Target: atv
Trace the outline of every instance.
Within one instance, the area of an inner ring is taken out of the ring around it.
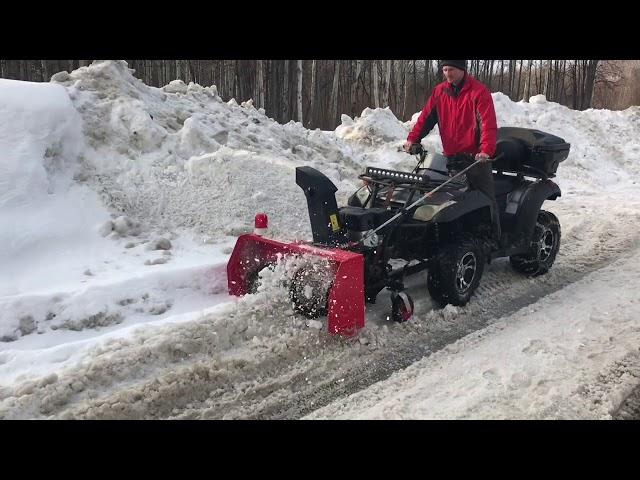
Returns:
[[[370,167],[359,176],[364,185],[350,196],[346,206],[338,208],[335,197],[336,187],[324,174],[310,167],[296,167],[296,182],[305,192],[314,242],[286,244],[255,235],[244,235],[239,238],[227,268],[230,294],[239,295],[252,292],[261,270],[286,255],[320,257],[327,261],[333,279],[322,286],[304,271],[296,274],[290,288],[290,296],[297,310],[309,317],[328,315],[328,332],[351,336],[364,326],[364,302],[373,303],[384,288],[391,291],[392,319],[402,323],[413,315],[413,302],[404,290],[404,277],[427,269],[427,288],[432,298],[440,305],[465,305],[477,289],[486,264],[497,258],[508,256],[514,269],[528,276],[542,275],[550,269],[559,250],[561,230],[557,216],[540,208],[545,200],[556,200],[562,193],[552,180],[560,163],[568,157],[570,145],[560,138],[534,129],[503,127],[498,130],[497,150],[492,167],[502,235],[496,240],[491,219],[491,202],[482,192],[468,188],[463,175],[479,163],[459,157],[453,162],[438,154],[432,155],[429,167],[423,167],[428,153],[420,148],[414,152],[419,158],[416,168],[409,172]]]

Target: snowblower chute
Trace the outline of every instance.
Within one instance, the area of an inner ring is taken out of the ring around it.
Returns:
[[[313,244],[303,243],[283,243],[254,234],[243,235],[239,237],[227,266],[227,274],[230,295],[241,296],[252,292],[258,273],[267,266],[272,265],[285,256],[296,256],[312,259],[322,259],[326,263],[330,278],[325,292],[320,292],[320,298],[309,299],[311,287],[295,285],[301,279],[294,275],[293,284],[289,293],[301,303],[311,301],[321,305],[318,313],[327,315],[327,326],[329,333],[347,336],[355,335],[360,328],[364,327],[364,259],[361,254],[340,248],[346,241],[347,237],[340,223],[335,195],[337,189],[329,179],[313,168],[299,166],[296,170],[296,182],[303,190],[307,199],[313,237]],[[310,308],[297,304],[298,310],[308,315]]]

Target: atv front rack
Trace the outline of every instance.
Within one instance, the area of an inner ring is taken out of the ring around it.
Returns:
[[[375,167],[367,167],[365,173],[359,176],[360,179],[378,181],[390,180],[392,182],[382,182],[384,183],[407,184],[428,185],[431,179],[428,175],[410,173],[406,172],[383,169]]]
[[[446,180],[440,179],[435,179],[426,174],[411,173],[400,171],[391,170],[374,167],[367,167],[365,173],[359,175],[359,179],[373,183],[383,187],[388,187],[392,185],[396,187],[401,186],[406,186],[422,191],[432,189],[446,182]],[[451,185],[450,189],[459,189],[461,185],[458,181],[454,181]]]

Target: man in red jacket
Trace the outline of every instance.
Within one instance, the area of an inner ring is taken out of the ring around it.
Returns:
[[[405,151],[411,152],[413,145],[417,144],[438,124],[444,154],[451,162],[455,158],[473,158],[482,162],[466,172],[467,181],[471,189],[477,189],[486,195],[491,201],[492,206],[493,240],[500,241],[500,223],[491,166],[488,159],[496,153],[497,124],[494,106],[491,94],[488,88],[466,72],[466,60],[443,60],[441,64],[446,81],[436,86],[421,113],[404,146]]]

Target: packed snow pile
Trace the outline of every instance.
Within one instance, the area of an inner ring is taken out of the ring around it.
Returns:
[[[248,102],[222,101],[215,86],[206,87],[177,80],[161,89],[148,86],[134,76],[125,62],[105,61],[52,77],[54,82],[65,87],[84,122],[83,131],[88,145],[81,158],[83,168],[78,177],[99,191],[110,208],[145,224],[145,228],[161,230],[187,228],[204,238],[216,241],[251,229],[255,213],[264,211],[271,216],[274,232],[290,238],[305,237],[310,234],[305,210],[297,207],[306,201],[295,181],[295,166],[311,164],[322,170],[343,190],[353,189],[360,166],[356,155],[348,144],[325,132],[307,130],[298,123],[278,124]]]
[[[2,147],[2,162],[0,162],[0,212],[40,201],[49,194],[53,194],[68,185],[70,181],[69,169],[77,157],[81,140],[81,120],[74,108],[64,88],[49,84],[36,84],[11,80],[0,79],[0,143]]]
[[[57,85],[31,83],[0,79],[0,149],[2,156],[0,163],[0,262],[2,269],[0,276],[0,296],[37,288],[43,282],[50,282],[56,278],[43,279],[52,271],[60,283],[64,282],[62,271],[72,267],[72,259],[78,255],[89,254],[95,249],[110,247],[98,235],[99,225],[108,218],[108,212],[94,191],[73,181],[74,174],[79,170],[78,160],[83,147],[82,119],[73,106],[65,89]],[[0,337],[4,334],[0,321]]]
[[[363,144],[368,143],[375,146],[380,146],[384,144],[406,138],[409,132],[406,126],[400,122],[398,120],[389,107],[382,109],[377,109],[365,108],[356,122],[347,115],[342,114],[341,123],[335,130],[336,135],[342,139],[357,141]]]

